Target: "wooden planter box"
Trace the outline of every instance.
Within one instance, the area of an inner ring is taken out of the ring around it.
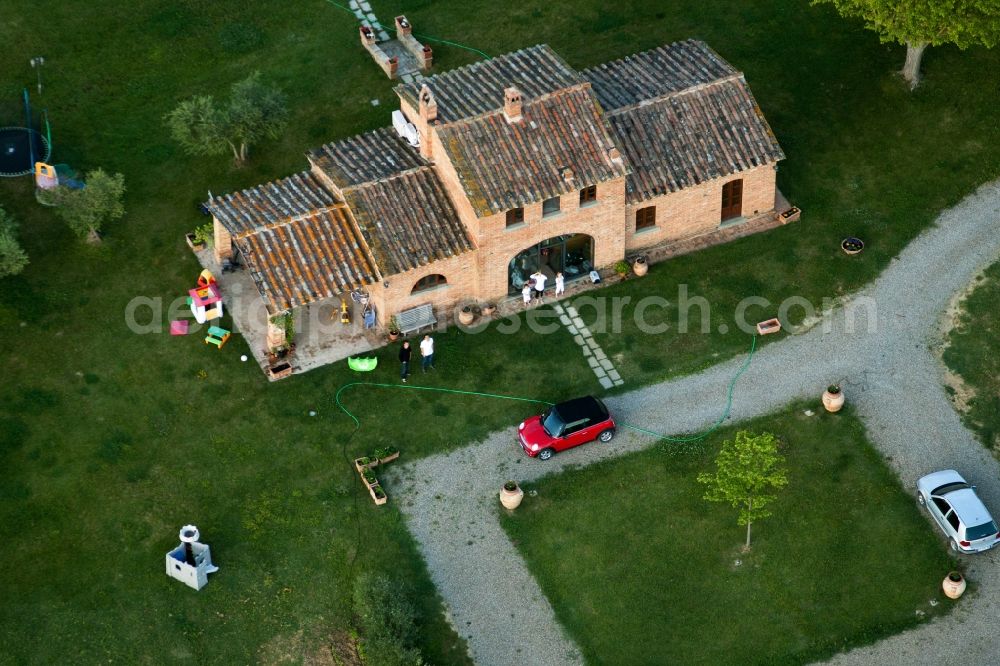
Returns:
[[[279,362],[267,368],[269,377],[272,381],[284,378],[290,376],[293,372],[293,368],[289,362]]]
[[[368,459],[371,461],[365,465],[360,462],[363,458],[357,458],[354,462],[356,468],[359,474],[363,473],[364,470],[372,468],[378,466],[379,462],[377,459]]]
[[[383,458],[377,459],[377,464],[385,464],[395,460],[400,456],[400,452],[397,451]]]
[[[765,335],[779,332],[781,329],[781,323],[776,317],[759,323],[756,326],[758,334]]]
[[[368,488],[370,494],[376,505],[384,505],[387,501],[387,496],[381,487],[377,482]],[[379,497],[376,494],[376,489],[380,490],[383,496]]]
[[[797,207],[794,206],[783,212],[779,214],[779,219],[783,224],[797,221],[800,217],[802,211]]]

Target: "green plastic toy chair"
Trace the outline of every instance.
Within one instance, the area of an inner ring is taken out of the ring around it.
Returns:
[[[371,357],[367,358],[361,357],[354,358],[349,356],[347,360],[350,369],[360,372],[366,372],[374,370],[376,368],[378,360],[376,357]]]

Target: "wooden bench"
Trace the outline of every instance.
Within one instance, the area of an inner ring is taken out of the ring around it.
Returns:
[[[395,318],[403,335],[418,331],[423,328],[429,326],[434,326],[437,322],[433,309],[432,304],[426,304],[397,313]]]

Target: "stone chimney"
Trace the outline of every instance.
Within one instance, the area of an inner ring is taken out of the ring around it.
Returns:
[[[395,22],[397,37],[405,35],[410,35],[412,31],[412,27],[404,14],[399,16],[395,17]]]
[[[419,113],[422,120],[429,124],[437,119],[437,107],[433,94],[428,86],[425,83],[420,90],[419,95]]]
[[[504,115],[509,123],[519,122],[522,118],[522,96],[520,92],[517,88],[512,86],[504,89]]]

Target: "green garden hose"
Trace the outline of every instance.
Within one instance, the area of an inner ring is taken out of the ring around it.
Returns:
[[[357,417],[346,408],[341,401],[341,394],[349,388],[359,386],[426,391],[502,399],[549,405],[555,404],[548,401],[522,397],[473,391],[399,384],[359,382],[351,382],[340,387],[335,394],[335,401],[338,407],[355,422],[355,433],[361,426]],[[729,383],[725,407],[719,418],[706,430],[696,435],[681,437],[670,436],[620,421],[619,426],[656,437],[659,440],[678,443],[689,443],[701,440],[709,436],[723,424],[730,414],[735,386],[739,378],[748,368],[755,352],[757,336],[753,335],[751,347],[746,359]]]

